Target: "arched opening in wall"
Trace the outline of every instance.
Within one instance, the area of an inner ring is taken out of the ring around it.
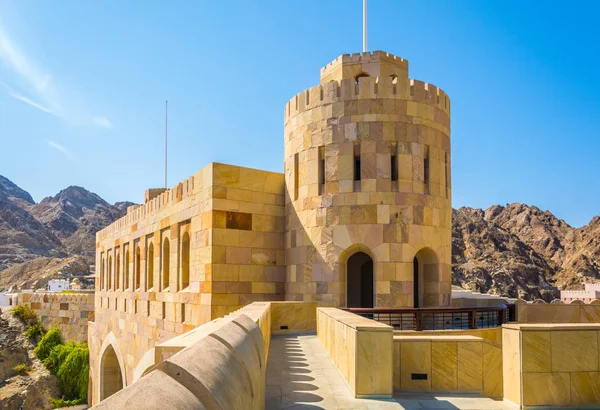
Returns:
[[[117,254],[116,259],[116,267],[115,284],[115,288],[116,290],[120,290],[120,277],[121,271],[120,254]]]
[[[139,245],[136,249],[135,260],[135,281],[134,288],[139,291],[141,284],[140,278],[141,274],[140,272],[141,268],[141,253]]]
[[[397,84],[397,75],[394,74],[390,75],[390,76],[392,80],[392,84]]]
[[[437,256],[434,251],[428,248],[425,248],[418,251],[413,260],[413,284],[414,308],[425,307],[433,307],[439,305],[439,265]]]
[[[101,359],[100,366],[101,366],[100,373],[100,400],[104,400],[122,389],[123,389],[123,377],[121,373],[121,370],[117,356],[113,347],[110,344],[106,349]]]
[[[105,270],[104,266],[105,264],[105,260],[102,256],[101,258],[100,269],[100,282],[99,286],[101,290],[105,290]]]
[[[366,308],[370,308],[374,307],[374,294],[373,261],[370,256],[362,252],[358,252],[349,257],[346,265],[347,273],[347,307]]]
[[[168,289],[169,285],[169,280],[170,280],[169,276],[170,260],[170,245],[169,241],[166,237],[163,242],[162,255],[162,284],[161,288],[163,291]]]
[[[130,285],[129,265],[130,263],[130,254],[129,249],[125,252],[124,269],[124,278],[123,289],[125,290],[129,289]]]
[[[111,290],[112,290],[112,280],[113,282],[112,273],[112,266],[113,268],[112,260],[112,256],[109,256],[108,261],[108,289]]]
[[[181,263],[181,289],[184,289],[189,286],[190,280],[190,238],[187,232],[183,236],[182,240]]]
[[[146,277],[147,290],[149,290],[154,287],[153,286],[154,272],[154,247],[152,242],[148,245],[147,264],[147,279]]]
[[[355,80],[356,84],[359,84],[359,79],[364,77],[368,77],[370,76],[366,73],[361,73],[356,76],[355,75]]]

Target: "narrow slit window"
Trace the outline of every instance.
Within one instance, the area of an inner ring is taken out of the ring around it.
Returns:
[[[319,162],[318,173],[319,182],[320,186],[325,184],[325,156],[324,147],[319,147],[319,153],[318,158]]]
[[[447,199],[449,196],[449,161],[448,154],[446,151],[445,156],[445,165],[444,169],[446,197]]]
[[[391,180],[393,181],[397,181],[398,179],[398,168],[397,155],[394,153],[392,153],[391,158]]]
[[[430,165],[429,152],[427,148],[428,147],[425,147],[424,168],[424,175],[425,193],[429,193],[430,173]]]
[[[354,181],[360,181],[361,179],[361,162],[360,155],[355,155],[354,158]]]
[[[297,152],[294,156],[294,166],[293,164],[294,172],[294,200],[298,200],[299,184],[299,157]]]

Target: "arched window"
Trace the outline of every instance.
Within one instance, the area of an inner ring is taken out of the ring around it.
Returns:
[[[182,240],[181,263],[181,289],[184,289],[189,286],[190,280],[190,238],[187,232],[183,236]]]
[[[121,373],[121,369],[119,363],[115,350],[112,346],[108,346],[100,360],[100,400],[104,400],[117,392],[123,388],[123,377]]]
[[[150,242],[148,246],[147,261],[147,273],[146,284],[147,290],[149,290],[153,288],[154,271],[154,247],[152,242]]]
[[[347,273],[347,307],[370,308],[374,308],[374,286],[373,261],[370,256],[362,252],[358,252],[350,256],[346,265]]]
[[[109,256],[108,261],[108,290],[112,290],[113,281],[112,278],[112,256]]]
[[[115,290],[120,290],[120,277],[121,271],[120,254],[117,254],[116,259],[116,269],[115,286]]]
[[[365,73],[360,73],[362,74],[358,74],[355,78],[356,85],[357,84],[359,83],[359,79],[365,77],[369,77],[369,75]]]
[[[170,252],[170,245],[169,241],[166,237],[163,242],[162,255],[162,289],[160,289],[164,291],[168,289],[170,277],[169,278]]]
[[[129,288],[130,284],[129,279],[130,281],[129,272],[129,266],[130,262],[129,249],[127,249],[125,253],[124,270],[124,281],[123,286],[124,290],[130,289]]]
[[[105,262],[105,260],[102,256],[101,260],[100,269],[100,282],[99,286],[101,290],[105,290],[105,279],[104,274],[105,276],[105,266],[104,268]]]
[[[392,80],[392,84],[397,84],[397,75],[393,74],[390,76]]]
[[[135,279],[134,288],[135,290],[139,290],[141,285],[140,276],[142,275],[140,274],[141,268],[141,254],[139,245],[136,249],[135,258]]]

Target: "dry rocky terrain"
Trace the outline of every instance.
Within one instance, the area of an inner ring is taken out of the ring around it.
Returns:
[[[471,290],[530,300],[540,298],[549,301],[559,296],[559,289],[580,289],[584,284],[600,280],[600,217],[595,217],[586,227],[574,228],[548,211],[543,211],[536,207],[517,203],[504,206],[495,205],[485,210],[468,208],[453,210],[453,249],[452,264],[454,284]],[[43,287],[51,277],[80,277],[84,283],[92,283],[82,277],[88,273],[88,265],[93,264],[95,249],[95,233],[125,214],[131,203],[122,202],[111,205],[97,195],[79,187],[70,187],[38,203],[25,191],[0,175],[0,289],[10,286],[27,287]]]
[[[20,287],[44,287],[49,278],[67,278],[80,277],[83,283],[91,282],[82,277],[89,274],[89,265],[94,264],[95,250],[95,233],[125,214],[128,206],[133,205],[128,202],[122,202],[111,205],[95,194],[80,187],[72,186],[63,190],[53,197],[44,198],[40,203],[35,203],[31,195],[3,176],[0,176],[0,289],[13,286]]]

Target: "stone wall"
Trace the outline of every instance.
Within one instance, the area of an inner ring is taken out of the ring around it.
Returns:
[[[549,407],[586,406],[597,406],[600,401],[600,361],[598,339],[600,335],[600,324],[508,324],[503,326],[503,353],[504,399],[520,406],[545,406]]]
[[[419,336],[413,335],[408,336],[395,334],[394,339],[394,389],[399,390],[465,391],[479,392],[488,397],[497,398],[502,398],[503,375],[502,370],[502,347],[479,337],[462,335],[441,335],[433,334]]]
[[[221,320],[209,334],[191,344],[154,368],[139,380],[93,407],[97,409],[113,409],[117,408],[138,409],[164,409],[165,407],[182,409],[207,408],[262,410],[265,406],[265,391],[266,361],[268,350],[260,325],[244,314],[239,314],[229,320]],[[265,329],[270,330],[267,325]]]
[[[35,312],[43,325],[47,328],[54,326],[59,328],[65,340],[71,340],[81,342],[87,342],[88,338],[88,322],[95,320],[94,294],[64,294],[42,293],[21,293],[18,297],[18,304],[30,306]]]
[[[382,52],[340,56],[322,71],[321,84],[294,96],[285,107],[285,161],[287,230],[286,235],[286,300],[333,301],[339,306],[347,306],[347,262],[354,253],[363,252],[373,260],[374,306],[385,307],[445,306],[450,304],[451,276],[450,104],[447,95],[436,86],[408,78],[408,61]],[[419,260],[418,289],[415,285],[414,257]]]
[[[392,337],[393,331],[391,327],[336,308],[317,308],[317,335],[319,340],[343,377],[357,397],[392,397]]]
[[[517,304],[516,307],[517,322],[523,323],[600,323],[600,304],[568,304]]]

